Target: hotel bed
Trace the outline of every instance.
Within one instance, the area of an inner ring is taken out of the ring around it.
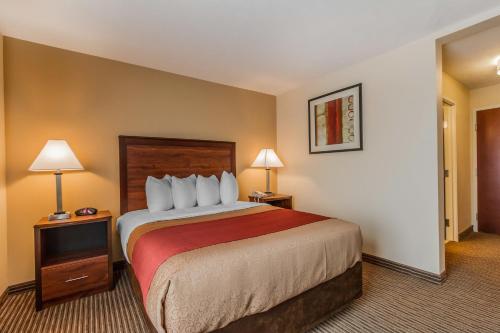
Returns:
[[[161,177],[165,174],[185,177],[191,174],[219,175],[225,170],[235,172],[235,144],[230,142],[135,137],[120,136],[121,216],[118,220],[118,229],[136,296],[142,303],[152,331],[167,332],[304,332],[361,295],[361,236],[359,227],[354,224],[318,215],[274,207],[264,204],[247,202],[172,210],[152,213],[147,210],[144,186],[147,176]]]

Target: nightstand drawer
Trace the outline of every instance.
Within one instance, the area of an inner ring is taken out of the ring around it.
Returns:
[[[43,301],[56,299],[61,297],[101,288],[107,287],[108,283],[108,255],[100,256],[78,260],[46,267],[42,267],[41,272],[42,298]]]

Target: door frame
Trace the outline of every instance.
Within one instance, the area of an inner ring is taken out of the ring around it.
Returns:
[[[453,215],[452,228],[453,233],[452,235],[452,239],[447,240],[457,242],[459,241],[458,220],[458,157],[457,146],[456,123],[456,103],[452,100],[448,98],[443,97],[442,103],[446,104],[450,106],[451,114],[451,124],[448,124],[448,126],[451,130],[451,142],[452,164],[452,196],[453,208],[452,217]],[[444,182],[444,162],[443,164],[442,177]],[[443,157],[445,147],[444,138],[443,140]],[[445,234],[445,242],[446,240],[446,236]],[[442,191],[445,193],[445,190]],[[443,188],[444,190],[444,183]]]
[[[471,147],[471,165],[472,163],[471,172],[471,219],[473,227],[474,232],[478,232],[478,201],[477,178],[477,112],[500,108],[500,104],[495,104],[497,105],[492,105],[473,109],[472,116],[472,127],[471,129],[472,133],[471,138],[472,142]]]

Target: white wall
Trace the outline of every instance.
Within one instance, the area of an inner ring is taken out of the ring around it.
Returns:
[[[435,38],[424,39],[364,62],[330,74],[307,85],[279,96],[277,100],[277,137],[279,154],[286,166],[279,171],[278,186],[280,192],[294,194],[295,209],[325,214],[361,224],[364,241],[364,252],[434,273],[440,274],[443,269],[439,222],[440,218],[438,175],[439,168],[437,109],[439,79]],[[355,84],[363,83],[363,115],[364,151],[344,152],[312,155],[308,154],[307,100],[320,95]]]
[[[471,219],[473,222],[474,230],[478,231],[476,215],[477,211],[477,179],[476,175],[477,161],[477,146],[475,126],[476,122],[476,112],[480,110],[485,110],[493,108],[500,108],[500,84],[490,86],[471,90],[470,93],[470,106],[472,123],[473,125],[471,129],[471,148],[472,164],[471,185],[472,201],[471,199],[472,207],[471,212],[472,214]]]

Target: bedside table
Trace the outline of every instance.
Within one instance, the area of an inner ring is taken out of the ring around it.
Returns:
[[[78,216],[72,215],[70,219],[51,221],[44,217],[34,225],[35,245],[36,304],[36,311],[40,310],[47,306],[86,295],[112,289],[114,285],[113,281],[111,232],[112,228],[111,223],[112,217],[109,211],[100,211],[96,215],[84,216]]]
[[[248,197],[250,202],[256,202],[267,203],[271,205],[283,208],[292,209],[292,195],[274,194],[272,195],[261,198],[258,198],[254,196],[250,195]]]

